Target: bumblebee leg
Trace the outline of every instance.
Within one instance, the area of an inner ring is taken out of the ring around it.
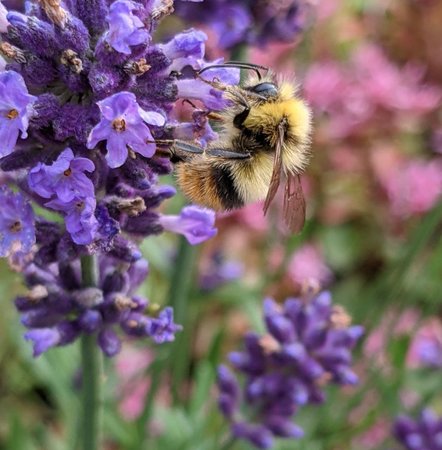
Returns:
[[[244,122],[247,118],[250,112],[250,108],[248,107],[246,107],[243,111],[239,113],[234,117],[233,122],[234,126],[239,129],[243,129],[243,124]]]
[[[246,159],[250,157],[250,153],[243,153],[235,152],[229,149],[221,148],[209,148],[204,152],[209,156],[213,156],[226,159]]]

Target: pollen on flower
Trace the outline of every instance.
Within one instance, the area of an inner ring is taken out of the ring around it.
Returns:
[[[112,127],[115,131],[119,132],[122,132],[126,130],[126,123],[124,119],[122,118],[118,118],[112,121]]]
[[[345,308],[340,305],[334,305],[332,311],[332,313],[330,317],[330,322],[336,330],[337,329],[342,329],[346,328],[350,326],[352,322],[352,319],[350,315],[346,312]]]
[[[27,298],[31,301],[33,302],[37,302],[42,299],[48,296],[48,289],[43,285],[36,285],[31,288],[27,294]]]
[[[16,233],[20,232],[22,230],[22,226],[21,222],[17,220],[10,226],[10,231]]]
[[[277,340],[272,336],[269,334],[267,334],[260,338],[259,343],[261,347],[266,355],[277,352],[281,349],[281,347]]]
[[[69,168],[63,172],[64,176],[68,177],[69,176],[72,174],[72,170],[73,169]]]
[[[118,310],[122,311],[136,308],[138,305],[130,298],[126,296],[122,295],[117,295],[115,299],[115,304]]]
[[[12,120],[18,117],[19,114],[17,110],[16,109],[12,109],[7,113],[6,117],[11,120]]]
[[[66,49],[62,54],[60,58],[60,62],[64,65],[69,67],[71,69],[73,73],[78,74],[82,72],[83,70],[83,63],[76,52],[70,49]]]
[[[142,58],[138,60],[131,62],[125,64],[124,69],[126,72],[134,75],[138,76],[142,75],[151,69],[152,65],[148,64],[146,58]]]

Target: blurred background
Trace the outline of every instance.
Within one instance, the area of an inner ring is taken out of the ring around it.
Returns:
[[[270,67],[288,79],[296,77],[301,93],[314,109],[313,160],[302,180],[307,203],[307,223],[302,235],[286,236],[281,229],[279,202],[265,219],[259,203],[217,218],[218,236],[199,248],[191,248],[171,235],[148,239],[142,246],[151,271],[142,292],[154,303],[175,305],[176,321],[186,328],[173,345],[156,348],[126,341],[123,352],[114,360],[106,362],[106,410],[104,417],[106,449],[217,449],[212,437],[226,426],[216,407],[215,369],[249,329],[262,330],[261,307],[265,295],[281,301],[312,284],[332,291],[334,302],[343,305],[356,323],[364,325],[366,333],[355,354],[354,367],[360,378],[359,386],[343,389],[329,387],[324,405],[305,407],[296,420],[306,430],[304,439],[278,443],[275,449],[318,450],[403,449],[392,437],[391,426],[398,413],[416,415],[427,406],[442,415],[442,202],[442,2],[438,0],[305,0],[297,29],[290,34],[269,18],[251,16],[241,2],[205,0],[204,4],[176,1],[177,14],[168,18],[158,32],[158,40],[194,25],[208,33],[207,58],[243,59]],[[78,397],[78,347],[56,349],[34,360],[12,301],[21,288],[20,280],[1,260],[0,285],[0,447],[10,450],[67,449],[75,446],[75,425]],[[186,201],[178,195],[167,206],[169,212],[176,212]],[[139,448],[136,437],[148,426],[149,441]],[[250,448],[245,443],[234,448]]]

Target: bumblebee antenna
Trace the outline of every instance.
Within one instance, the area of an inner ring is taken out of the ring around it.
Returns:
[[[251,68],[260,69],[265,71],[268,72],[269,68],[264,66],[251,63],[242,61],[235,61],[231,60],[233,61],[227,61],[222,64],[231,65],[233,66],[236,65],[246,66]]]
[[[259,80],[262,78],[259,69],[268,71],[268,68],[250,63],[233,61],[229,61],[224,63],[211,65],[204,68],[198,71],[198,75],[200,75],[207,70],[218,68],[225,68],[234,67],[242,69],[252,70],[256,73]]]

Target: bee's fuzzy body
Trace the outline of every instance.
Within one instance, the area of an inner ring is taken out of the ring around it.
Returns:
[[[177,176],[178,184],[185,195],[195,202],[219,211],[239,208],[248,203],[264,199],[267,194],[271,180],[278,137],[278,127],[284,126],[284,138],[282,144],[282,168],[285,173],[299,174],[303,171],[309,159],[308,147],[311,125],[310,110],[302,100],[298,98],[293,84],[284,81],[279,83],[275,81],[273,74],[260,81],[254,76],[242,86],[231,86],[226,88],[226,96],[233,104],[221,112],[222,126],[219,139],[209,144],[208,149],[215,148],[238,153],[250,154],[249,158],[239,159],[221,158],[204,153],[192,156],[177,164]],[[274,86],[275,91],[273,96],[264,99],[250,90],[265,83]],[[246,112],[237,99],[239,94],[250,106]]]

